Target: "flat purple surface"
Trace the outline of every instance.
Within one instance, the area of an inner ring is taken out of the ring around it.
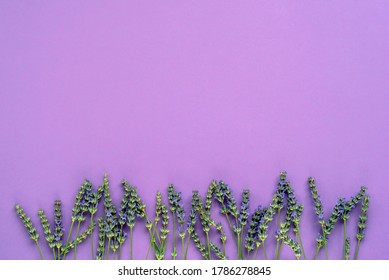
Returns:
[[[388,186],[389,132],[389,1],[299,1],[293,2],[252,1],[236,4],[219,1],[124,1],[112,3],[101,1],[62,1],[41,1],[37,2],[1,1],[0,6],[0,144],[0,259],[36,259],[40,256],[13,210],[14,203],[21,203],[41,232],[36,213],[41,207],[51,216],[54,199],[61,199],[64,204],[66,229],[69,228],[71,208],[79,185],[88,177],[97,187],[106,171],[110,176],[114,201],[118,206],[121,197],[120,180],[124,178],[137,185],[151,215],[157,189],[166,194],[168,183],[174,183],[189,204],[192,190],[198,189],[203,195],[212,179],[222,179],[231,185],[237,198],[245,187],[252,190],[251,210],[257,205],[269,203],[280,171],[286,169],[299,200],[305,204],[302,225],[304,244],[309,257],[314,255],[316,234],[318,230],[307,185],[307,177],[315,176],[327,217],[338,196],[348,197],[356,193],[361,185],[366,185],[371,198],[367,235],[361,246],[360,259],[389,259]],[[135,257],[144,259],[148,238],[139,222],[135,232]],[[339,224],[329,239],[330,258],[341,258],[342,231]],[[354,252],[356,219],[354,212],[349,228]],[[79,258],[90,258],[89,245],[83,244],[79,250]],[[269,237],[269,255],[273,257],[274,239]],[[193,245],[190,250],[190,258],[200,258]],[[287,248],[283,248],[282,258],[292,258]],[[44,244],[44,252],[47,256],[50,250]],[[235,252],[230,239],[230,251]]]

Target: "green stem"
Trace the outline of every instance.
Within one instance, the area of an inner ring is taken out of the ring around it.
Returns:
[[[149,255],[150,250],[152,245],[151,244],[153,241],[151,241],[155,238],[154,237],[152,234],[152,229],[147,230],[149,231],[150,244],[149,245],[148,248],[145,259],[147,260]]]
[[[267,256],[265,244],[265,239],[263,242],[263,249],[265,260],[269,259],[267,257]]]
[[[72,219],[71,227],[70,228],[67,239],[66,244],[66,246],[69,244],[70,238],[73,228],[75,220]]]
[[[282,249],[283,242],[280,242],[280,246],[279,246],[277,259],[278,261],[281,251],[281,247]]]
[[[94,256],[94,248],[93,235],[93,231],[90,236],[91,242],[91,250],[92,254],[90,255],[92,255],[92,259],[96,258]],[[92,226],[93,220],[93,218],[94,214],[91,214],[90,226]]]
[[[300,243],[304,259],[307,260],[303,244],[301,235],[300,230],[298,224],[296,228],[297,230],[296,236]]]
[[[151,248],[151,245],[149,245],[148,248],[146,255],[145,260],[148,260],[149,253]]]
[[[60,260],[61,260],[61,255],[60,248],[56,248],[58,249],[57,259]]]
[[[56,260],[56,256],[55,249],[54,247],[52,248],[53,254],[53,259]]]
[[[358,258],[360,244],[361,240],[358,239],[355,252],[354,256],[354,260],[357,260]]]
[[[120,260],[121,259],[122,251],[122,243],[119,244],[119,248],[118,259]]]
[[[190,239],[190,235],[188,231],[188,234],[186,246],[184,259],[186,260],[187,258],[188,251]]]
[[[206,239],[208,251],[209,256],[209,260],[213,259],[211,257],[211,253],[210,244],[209,235],[207,231],[206,233]]]
[[[276,246],[275,259],[278,260],[279,252],[280,241],[281,240],[277,239]]]
[[[182,249],[182,254],[181,258],[184,259],[184,255],[185,245],[185,239],[184,241],[185,237],[184,235],[182,238],[181,236],[182,241],[181,239],[182,243],[181,245]]]
[[[347,230],[347,224],[346,226],[347,220],[345,219],[343,219],[343,232],[344,236],[343,241],[343,259],[346,259],[346,246]]]
[[[77,228],[76,233],[75,241],[77,240],[80,227],[81,220],[80,222],[79,220]],[[77,246],[77,242],[75,242],[74,248],[74,260],[76,260],[76,256],[77,252],[76,254]]]
[[[133,227],[130,227],[130,258],[132,261],[133,257]]]
[[[35,241],[38,248],[39,253],[40,255],[40,259],[43,260],[43,256],[41,248],[37,240]]]
[[[109,236],[108,241],[108,242],[106,254],[106,260],[110,259],[109,258],[110,244],[111,239]]]
[[[318,246],[317,244],[316,252],[313,259],[316,260],[317,259],[320,248],[319,244]]]
[[[328,251],[327,240],[323,224],[322,227],[322,229],[324,242],[324,246],[326,258],[327,261],[328,259]],[[320,249],[322,247],[319,247],[319,251]]]
[[[236,243],[237,241],[237,239],[234,232],[232,224],[227,213],[225,215],[227,219],[230,229],[232,233],[233,237]]]
[[[226,255],[226,243],[224,242],[222,242],[222,246],[224,255]]]
[[[173,211],[173,253],[172,251],[173,260],[177,259],[176,258],[177,253],[176,250],[176,223],[175,214]]]
[[[256,246],[256,248],[255,252],[253,256],[253,260],[256,260],[257,259],[257,255],[259,248],[260,244],[259,246]]]

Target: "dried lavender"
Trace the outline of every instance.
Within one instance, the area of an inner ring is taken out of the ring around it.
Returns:
[[[226,260],[228,259],[223,251],[220,250],[215,243],[212,242],[211,241],[210,246],[212,250],[218,258],[222,260]]]
[[[356,236],[357,240],[357,243],[355,252],[354,256],[354,260],[357,260],[359,251],[360,243],[364,238],[365,237],[366,225],[368,216],[367,214],[369,206],[370,197],[367,195],[365,195],[363,199],[362,204],[361,213],[359,217],[358,228],[358,232]]]
[[[187,224],[187,229],[188,235],[186,243],[186,247],[184,255],[184,260],[188,259],[187,258],[188,251],[190,238],[195,230],[195,226],[197,218],[196,216],[195,205],[193,198],[192,197],[192,202],[191,209],[189,217]]]
[[[113,204],[110,192],[108,176],[105,174],[102,185],[104,190],[103,192],[104,202],[104,209],[105,215],[104,219],[105,235],[107,240],[107,244],[105,252],[105,259],[109,259],[110,254],[110,250],[115,249],[114,241],[117,236],[118,222],[117,211],[115,205]],[[112,240],[112,245],[111,243]]]
[[[39,239],[39,234],[38,234],[36,229],[33,225],[30,218],[18,204],[14,206],[16,207],[15,208],[16,212],[23,223],[26,229],[28,230],[29,236],[36,244],[37,245],[41,260],[42,258],[43,260],[43,255],[38,241]]]
[[[173,218],[173,250],[172,255],[173,259],[176,259],[177,253],[176,247],[176,243],[177,223],[178,223],[179,233],[180,239],[181,237],[182,258],[184,258],[184,251],[185,243],[184,245],[185,239],[186,231],[184,227],[185,219],[185,214],[184,210],[181,196],[181,192],[177,192],[174,187],[171,183],[168,188],[168,197],[170,208]]]
[[[105,243],[105,225],[103,219],[104,218],[98,217],[99,238],[97,250],[96,259],[98,260],[102,260],[104,259]]]
[[[223,227],[221,223],[217,223],[216,226],[217,231],[220,233],[220,240],[222,243],[223,254],[226,255],[226,245],[227,237],[223,229]]]
[[[278,187],[277,191],[276,192],[272,197],[272,201],[269,207],[264,208],[264,214],[263,219],[260,220],[259,227],[259,231],[258,235],[260,240],[260,245],[262,245],[263,250],[265,259],[267,259],[267,256],[265,242],[268,236],[268,228],[269,224],[273,219],[276,212],[280,208],[283,203],[283,196],[281,195],[284,191],[284,185],[283,181],[284,181],[283,173],[282,172],[280,178],[282,182]]]
[[[135,187],[130,187],[129,189],[129,193],[127,211],[127,226],[129,227],[130,231],[130,259],[133,259],[132,250],[133,252],[133,229],[135,225],[137,216],[138,217],[142,218],[146,218],[146,214],[145,209],[146,205],[142,202],[137,192],[137,188]]]
[[[202,226],[204,232],[206,236],[206,242],[207,254],[210,259],[211,257],[211,251],[209,233],[211,226],[215,226],[216,224],[210,216],[210,208],[207,208],[207,206],[204,206],[203,201],[201,197],[198,192],[199,191],[193,191],[192,196],[192,207],[193,205],[195,211],[198,212]],[[213,191],[208,191],[208,195],[211,192]],[[212,184],[210,187],[211,188]]]
[[[273,207],[275,212],[276,210],[277,214],[277,225],[278,231],[281,227],[281,219],[280,217],[281,211],[284,207],[285,190],[287,185],[290,184],[286,181],[286,177],[287,173],[283,170],[280,174],[279,180],[275,195],[273,198]],[[278,259],[282,244],[282,240],[278,237],[280,236],[276,234],[276,249],[275,258]],[[289,229],[289,224],[288,226],[288,231]]]
[[[191,234],[191,236],[194,242],[196,247],[198,248],[202,255],[204,259],[209,260],[210,258],[209,250],[207,248],[200,240],[198,234],[194,230]]]
[[[243,250],[243,244],[242,244],[244,229],[248,219],[249,215],[249,190],[245,189],[242,194],[242,199],[239,214],[238,221],[236,227],[236,232],[238,244],[238,259],[244,259]]]
[[[260,245],[259,232],[259,226],[262,220],[263,222],[264,220],[264,211],[261,205],[259,205],[256,210],[252,215],[247,234],[245,241],[245,247],[247,251],[247,257],[249,257],[250,253],[256,249],[255,253],[254,258],[256,258],[256,254]]]
[[[221,204],[221,208],[220,213],[224,215],[225,215],[234,239],[237,245],[238,243],[237,237],[235,231],[235,227],[232,223],[230,219],[231,215],[235,220],[237,224],[237,218],[239,214],[236,204],[235,200],[232,195],[232,192],[229,186],[222,181],[219,181],[215,189],[214,198]]]
[[[127,181],[123,180],[121,181],[122,185],[124,189],[124,192],[123,197],[121,201],[121,205],[120,210],[118,214],[119,217],[118,222],[120,226],[119,234],[118,235],[117,239],[119,243],[119,254],[118,258],[121,259],[123,242],[124,243],[127,235],[124,231],[128,218],[127,213],[128,215],[129,201],[130,197],[131,187]]]
[[[285,192],[287,196],[287,215],[286,219],[293,224],[293,230],[296,235],[297,242],[299,243],[304,259],[307,259],[303,245],[300,229],[299,225],[300,225],[301,218],[303,210],[303,205],[299,203],[297,201],[295,193],[293,189],[290,185],[290,183],[286,183],[288,184],[285,184]]]
[[[53,254],[53,258],[54,260],[58,257],[56,257],[55,246],[54,236],[51,231],[49,221],[48,223],[48,219],[43,210],[39,210],[38,213],[39,218],[44,231],[46,241],[47,241],[49,246],[52,250]]]
[[[344,206],[344,210],[340,218],[343,220],[344,243],[343,241],[343,259],[347,258],[346,257],[346,249],[347,229],[347,220],[349,219],[351,212],[361,200],[364,196],[366,192],[366,187],[362,186],[360,190],[357,194],[357,195],[352,197],[346,202]]]
[[[57,257],[58,260],[65,257],[65,255],[61,256],[62,246],[63,248],[63,243],[62,239],[64,234],[64,230],[63,223],[62,218],[63,220],[62,213],[62,203],[60,200],[56,200],[54,204],[54,222],[55,226],[54,231],[54,236],[55,246],[57,249],[58,254]]]
[[[327,239],[325,232],[324,208],[323,207],[322,202],[315,183],[315,179],[313,177],[309,177],[308,179],[308,183],[314,203],[315,214],[317,215],[318,219],[320,225],[322,230],[322,234],[319,234],[316,240],[317,244],[317,247],[314,259],[316,259],[319,252],[320,248],[324,247],[326,252],[326,256],[328,256]]]
[[[78,226],[79,224],[80,225],[82,218],[83,220],[83,215],[81,214],[82,210],[81,208],[85,206],[82,206],[82,205],[85,192],[85,180],[84,182],[80,187],[77,195],[75,201],[74,206],[72,209],[71,224],[67,239],[65,246],[66,247],[68,247],[75,222],[79,221],[78,222]],[[75,252],[74,258],[76,259],[76,254]],[[76,236],[77,238],[78,233],[79,232],[77,231]],[[79,225],[78,228],[79,231]]]
[[[344,198],[338,198],[337,202],[334,208],[331,213],[329,220],[325,222],[325,223],[322,227],[322,234],[319,234],[316,240],[317,241],[317,245],[316,252],[314,258],[315,259],[317,258],[319,251],[323,246],[327,248],[328,236],[332,231],[334,228],[336,223],[340,218],[344,211],[345,204],[346,202]],[[326,249],[326,259],[328,259],[328,250]]]
[[[154,224],[146,217],[147,221],[146,225],[149,229],[151,246],[154,251],[154,255],[157,260],[162,260],[165,258],[165,254],[167,245],[167,234],[169,233],[168,226],[169,217],[168,212],[166,205],[162,202],[162,196],[160,192],[157,192],[155,213]],[[161,225],[159,230],[158,225],[161,220]],[[150,229],[155,228],[152,230]]]
[[[97,190],[94,193],[92,190],[88,190],[87,193],[86,198],[88,205],[88,210],[90,214],[90,227],[93,223],[95,226],[94,215],[96,214],[98,207],[100,201],[103,195],[104,189],[103,185],[99,186]],[[94,254],[94,244],[93,235],[92,233],[90,237],[91,241],[91,251],[92,259],[96,258],[95,257]]]
[[[88,210],[89,206],[89,200],[91,200],[92,185],[90,181],[86,180],[84,180],[84,182],[81,188],[82,188],[82,194],[79,206],[77,208],[77,213],[76,218],[78,222],[77,226],[75,239],[77,240],[78,237],[81,224],[86,218],[85,214]],[[77,257],[77,245],[78,243],[76,241],[74,248],[74,259],[78,258]]]

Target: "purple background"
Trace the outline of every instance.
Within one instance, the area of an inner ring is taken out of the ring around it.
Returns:
[[[389,49],[389,3],[385,1],[247,1],[237,4],[224,1],[103,1],[62,1],[0,1],[0,129],[1,133],[0,160],[1,191],[0,198],[0,259],[35,259],[40,256],[14,212],[13,205],[19,202],[31,216],[39,229],[36,213],[42,207],[51,217],[53,200],[60,199],[64,201],[66,227],[70,224],[70,211],[79,185],[88,177],[97,187],[105,171],[110,175],[114,201],[119,204],[121,196],[119,182],[124,177],[137,186],[151,213],[154,206],[154,194],[159,189],[165,194],[168,183],[174,183],[189,204],[192,189],[198,189],[203,195],[211,179],[222,179],[231,185],[238,195],[244,187],[252,189],[252,206],[269,203],[280,171],[286,169],[299,198],[305,205],[302,226],[304,244],[309,257],[313,257],[317,227],[306,181],[309,176],[315,176],[328,216],[338,196],[348,197],[356,193],[361,185],[367,185],[372,199],[366,239],[361,246],[360,257],[364,259],[389,259],[388,189]],[[339,225],[330,238],[330,258],[340,258],[342,233]],[[135,256],[141,259],[145,256],[147,239],[142,226],[137,225]],[[81,258],[90,258],[89,243],[79,250]],[[349,229],[354,231],[357,216],[353,214]],[[288,250],[284,248],[282,258],[291,258]],[[191,247],[191,258],[199,257]],[[352,254],[355,246],[354,232],[352,238]],[[269,256],[274,256],[273,249],[269,248]]]

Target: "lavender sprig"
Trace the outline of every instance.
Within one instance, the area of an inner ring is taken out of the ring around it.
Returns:
[[[216,224],[216,228],[217,230],[220,234],[220,240],[222,243],[223,254],[226,256],[226,245],[227,237],[223,229],[223,227],[221,223],[217,223],[219,224]]]
[[[95,192],[92,191],[86,195],[86,198],[88,202],[88,210],[90,214],[90,226],[92,225],[96,225],[95,221],[94,220],[94,216],[97,212],[99,203],[102,197],[104,192],[104,188],[101,184]],[[94,250],[94,245],[93,234],[91,234],[90,239],[91,239],[90,244],[91,242],[91,251],[92,259],[95,259]]]
[[[357,195],[352,197],[346,202],[344,206],[344,210],[340,218],[343,220],[344,243],[343,241],[343,259],[346,259],[346,254],[347,224],[347,220],[349,219],[351,212],[361,200],[364,196],[366,192],[366,187],[362,186],[360,190],[357,194]]]
[[[178,222],[179,235],[181,239],[182,257],[184,259],[184,251],[185,243],[184,245],[186,232],[184,225],[185,221],[185,212],[183,206],[182,200],[181,193],[176,191],[173,184],[170,184],[168,188],[168,197],[170,208],[171,213],[172,211],[173,221],[173,249],[172,256],[175,260],[177,255],[176,244],[176,240],[177,224]]]
[[[245,226],[246,226],[249,215],[249,195],[250,193],[248,189],[245,189],[242,194],[242,199],[239,213],[238,222],[236,228],[239,229],[235,232],[237,236],[238,246],[238,259],[244,259],[243,251],[242,247],[243,247],[242,243],[244,230]]]
[[[316,240],[317,242],[317,247],[314,259],[316,259],[320,249],[324,247],[326,252],[326,256],[328,256],[327,239],[325,232],[324,208],[323,207],[322,202],[315,183],[315,179],[313,177],[309,177],[308,179],[308,183],[314,203],[315,214],[317,215],[319,224],[320,224],[322,232],[322,234],[319,234]]]
[[[221,208],[220,213],[224,215],[225,215],[234,239],[237,245],[239,243],[238,242],[236,234],[234,230],[236,227],[237,222],[237,218],[239,214],[236,204],[235,200],[232,195],[232,192],[229,186],[222,181],[219,181],[215,189],[214,198],[221,204]],[[235,225],[233,225],[230,219],[230,216],[235,219]]]
[[[135,225],[137,217],[144,218],[146,218],[146,214],[145,209],[146,205],[142,202],[137,192],[137,188],[133,186],[130,186],[129,191],[128,203],[127,208],[127,226],[129,227],[130,231],[130,259],[133,259],[133,229]]]
[[[98,218],[99,236],[99,240],[97,250],[96,259],[98,260],[102,260],[104,259],[105,245],[105,224],[103,220],[104,219],[100,217]]]
[[[57,259],[60,260],[60,259],[65,257],[65,255],[61,256],[62,246],[63,248],[63,243],[62,239],[64,234],[64,230],[63,223],[62,218],[63,220],[62,213],[62,203],[60,200],[56,200],[54,204],[54,225],[55,223],[54,232],[54,239],[58,254],[57,255]]]
[[[294,191],[289,182],[285,185],[285,192],[287,196],[287,215],[286,220],[293,224],[293,230],[296,235],[297,242],[299,243],[304,259],[307,259],[303,245],[300,229],[299,225],[300,225],[301,218],[303,210],[303,205],[299,203],[298,202]]]
[[[228,259],[223,251],[218,247],[217,246],[215,243],[212,242],[211,241],[210,246],[212,250],[216,255],[219,259],[223,260],[227,260]]]
[[[317,245],[316,252],[314,258],[315,259],[317,258],[319,251],[322,247],[326,247],[326,259],[328,259],[328,250],[327,248],[328,236],[332,231],[334,228],[336,223],[340,218],[344,211],[345,204],[346,202],[344,198],[338,198],[337,202],[334,208],[331,213],[329,220],[325,222],[325,223],[322,227],[322,234],[319,234],[316,241],[317,241]]]
[[[359,249],[361,241],[365,238],[366,225],[368,217],[367,213],[368,211],[370,201],[370,197],[367,195],[365,195],[362,202],[362,206],[358,224],[358,232],[356,236],[357,240],[357,243],[355,252],[354,256],[354,260],[357,260],[358,258]]]
[[[280,217],[281,211],[284,207],[284,202],[285,194],[287,186],[289,186],[289,182],[286,181],[286,177],[287,175],[286,171],[282,171],[280,174],[278,185],[275,195],[273,198],[273,202],[272,204],[275,212],[277,212],[277,230],[284,230],[284,228],[288,228],[287,229],[288,232],[290,224],[290,221],[286,221],[288,222],[287,227],[286,226],[285,224],[281,226],[281,219]],[[279,238],[279,235],[276,234],[276,248],[275,259],[278,259],[282,245],[282,239]],[[288,210],[290,211],[289,207]],[[280,227],[282,226],[283,228]]]
[[[256,259],[256,255],[258,251],[258,249],[261,243],[259,236],[260,230],[259,225],[264,222],[264,210],[260,204],[257,209],[252,215],[249,227],[245,241],[245,247],[247,250],[247,258],[254,249],[256,250],[253,258]]]
[[[104,210],[105,214],[104,221],[105,231],[105,235],[107,239],[107,247],[105,259],[109,259],[110,253],[110,249],[115,253],[117,248],[115,243],[118,233],[118,222],[117,211],[115,205],[113,204],[109,189],[109,183],[108,176],[105,174],[103,181],[104,195]],[[112,245],[111,243],[112,240]]]
[[[211,251],[209,235],[210,227],[216,223],[210,218],[210,212],[206,210],[204,206],[203,201],[201,197],[198,192],[199,191],[193,191],[192,196],[192,207],[193,205],[195,211],[199,213],[200,221],[202,225],[203,230],[206,236],[206,242],[207,254],[208,258],[211,258]]]
[[[14,206],[16,207],[15,208],[16,212],[23,223],[26,229],[28,230],[29,236],[36,244],[37,245],[41,260],[42,258],[43,260],[43,255],[38,241],[39,239],[39,234],[38,234],[36,229],[33,225],[30,218],[18,204]]]
[[[52,249],[53,253],[53,258],[55,261],[56,257],[55,246],[54,236],[51,231],[50,225],[48,221],[48,219],[43,210],[39,210],[38,213],[39,218],[44,231],[46,241],[47,241],[50,248]]]
[[[168,224],[169,218],[168,211],[166,206],[163,202],[161,193],[157,192],[154,224],[154,226],[148,218],[147,219],[149,227],[150,239],[151,246],[154,250],[154,255],[157,260],[162,260],[165,258],[165,254],[167,245],[167,234],[169,233]],[[158,227],[159,221],[161,221],[161,225],[159,230]],[[152,227],[154,227],[154,231],[150,231]]]

